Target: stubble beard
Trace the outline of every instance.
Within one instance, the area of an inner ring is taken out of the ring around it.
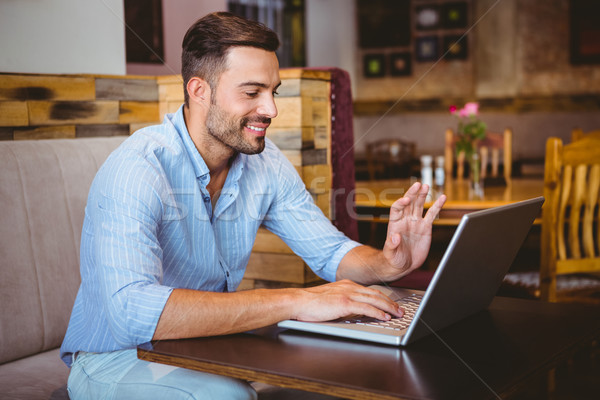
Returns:
[[[251,122],[270,122],[270,118],[258,117],[252,119],[245,117],[238,120],[230,115],[217,105],[212,102],[207,116],[206,125],[208,133],[222,143],[237,153],[250,154],[259,154],[265,149],[265,136],[254,136],[251,141],[246,139],[244,133],[244,127]]]

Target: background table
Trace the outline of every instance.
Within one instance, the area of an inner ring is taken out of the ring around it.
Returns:
[[[432,188],[432,199],[425,204],[426,209],[442,194],[446,194],[447,200],[435,224],[456,225],[464,214],[470,212],[507,204],[543,195],[543,179],[518,179],[514,178],[509,185],[484,187],[484,195],[480,198],[474,198],[469,190],[468,180],[448,180],[442,189]],[[412,185],[413,181],[406,179],[394,180],[356,181],[355,202],[359,221],[385,222],[389,213],[389,209],[395,200],[404,195],[407,189]]]
[[[147,360],[254,381],[353,399],[395,399],[399,398],[422,399],[471,399],[504,398],[527,387],[528,382],[544,376],[549,370],[600,335],[600,307],[552,303],[497,297],[488,309],[404,348],[387,346],[282,330],[272,327],[250,333],[217,337],[153,342],[139,347],[137,357]]]

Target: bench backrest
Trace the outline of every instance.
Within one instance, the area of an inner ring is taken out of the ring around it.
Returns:
[[[0,305],[0,364],[59,346],[64,336],[80,280],[79,267],[79,245],[85,205],[90,185],[99,167],[107,157],[126,137],[25,141],[0,141]]]

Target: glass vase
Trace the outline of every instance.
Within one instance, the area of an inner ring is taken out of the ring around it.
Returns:
[[[479,154],[475,152],[469,158],[469,165],[470,169],[469,176],[469,197],[472,199],[482,199],[484,194],[483,187],[483,181],[481,178],[481,166]]]

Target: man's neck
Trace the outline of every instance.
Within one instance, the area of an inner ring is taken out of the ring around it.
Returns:
[[[228,170],[231,163],[237,154],[234,150],[226,146],[215,138],[207,133],[205,121],[200,120],[192,114],[187,106],[184,109],[184,119],[187,129],[194,144],[207,166],[211,174],[219,174],[224,168]]]
[[[226,180],[227,175],[231,165],[237,153],[207,133],[205,123],[194,118],[188,107],[184,107],[184,119],[187,129],[194,144],[197,150],[203,159],[209,170],[210,176],[210,181],[207,187],[214,208],[217,200]]]

